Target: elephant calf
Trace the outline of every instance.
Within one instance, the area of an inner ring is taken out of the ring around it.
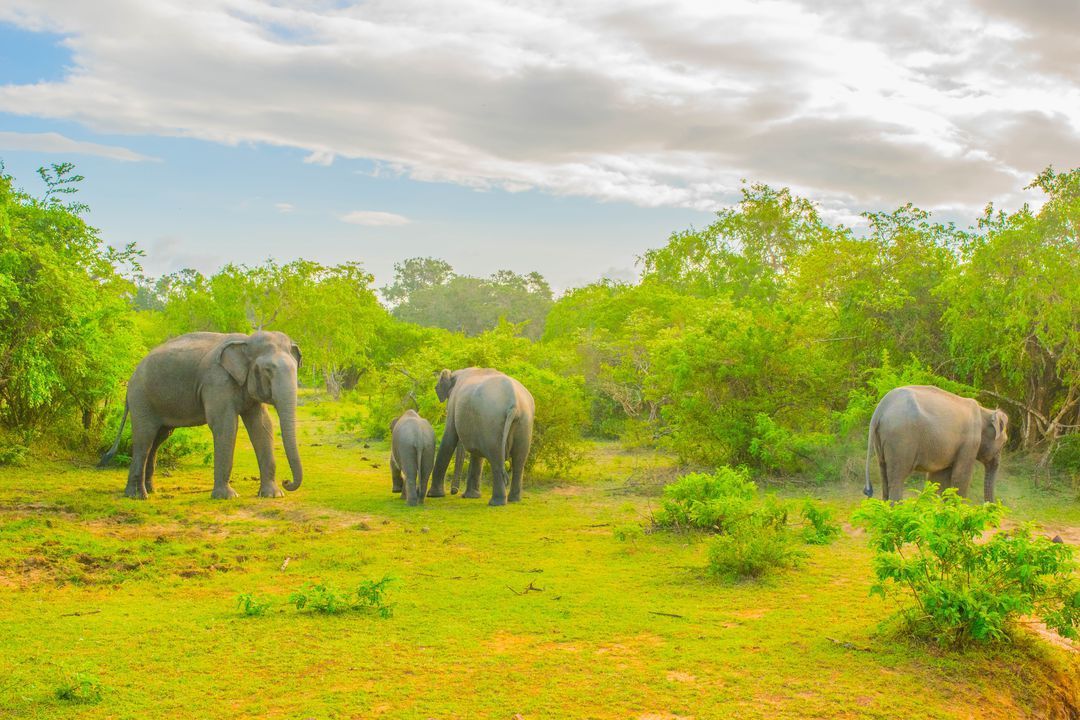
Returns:
[[[402,498],[407,500],[408,505],[413,506],[423,503],[434,464],[435,448],[435,435],[431,424],[410,409],[391,423],[391,472],[394,492],[400,492]]]
[[[283,496],[275,481],[276,468],[273,450],[273,425],[265,404],[275,406],[281,425],[282,440],[294,481],[283,483],[286,490],[294,491],[302,484],[302,471],[296,434],[297,371],[302,358],[298,346],[284,333],[259,331],[251,335],[198,332],[176,337],[153,349],[138,365],[128,383],[125,411],[116,441],[98,465],[104,467],[117,451],[124,425],[130,413],[132,425],[132,456],[125,495],[144,499],[152,489],[157,450],[177,427],[209,425],[214,439],[214,486],[211,497],[223,499],[237,497],[229,485],[239,418],[245,425],[258,461],[261,497]]]
[[[873,497],[873,489],[870,477],[870,456],[876,452],[882,479],[882,498],[895,502],[902,500],[905,480],[913,471],[928,472],[930,480],[939,484],[941,491],[954,486],[962,495],[967,496],[976,460],[985,465],[984,498],[986,502],[994,502],[994,484],[1002,448],[1007,438],[1008,417],[1003,411],[983,408],[975,400],[958,396],[933,386],[905,386],[889,391],[876,407],[870,423],[865,471],[866,475],[865,495]]]

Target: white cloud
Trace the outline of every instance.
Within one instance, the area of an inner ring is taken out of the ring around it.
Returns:
[[[278,211],[279,213],[286,214],[294,212],[295,208],[293,204],[285,202],[279,202],[274,204],[274,206]]]
[[[378,211],[352,211],[338,218],[343,222],[353,224],[369,226],[399,226],[408,224],[412,221],[401,215],[393,213]]]
[[[23,151],[67,155],[78,154],[98,156],[126,162],[157,161],[158,159],[140,154],[127,148],[75,140],[54,132],[38,133],[29,133],[0,131],[0,150]]]
[[[989,199],[1017,199],[1023,180],[1047,165],[1080,166],[1080,88],[1075,81],[1077,46],[1051,0],[1018,4],[997,0],[919,0],[900,7],[851,0],[700,3],[607,0],[585,3],[545,3],[478,0],[441,5],[419,0],[375,0],[343,8],[339,3],[205,0],[195,7],[175,0],[68,2],[61,0],[6,0],[0,20],[66,34],[73,71],[62,81],[0,86],[0,111],[76,121],[106,132],[194,137],[221,143],[255,142],[303,149],[305,163],[329,165],[338,157],[374,160],[376,170],[478,188],[529,189],[654,206],[712,209],[736,196],[741,178],[789,185],[840,213],[910,200],[928,207],[977,208]],[[1028,127],[1062,143],[1020,137]]]

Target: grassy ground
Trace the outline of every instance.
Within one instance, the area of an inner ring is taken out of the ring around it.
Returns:
[[[868,594],[871,558],[857,529],[829,547],[812,548],[804,569],[757,583],[726,587],[703,576],[705,544],[694,538],[654,534],[620,543],[612,528],[648,520],[657,478],[672,476],[670,461],[596,445],[584,477],[572,483],[526,481],[524,502],[501,509],[451,496],[411,509],[391,494],[387,452],[334,434],[334,424],[307,411],[301,443],[307,478],[301,491],[278,500],[257,499],[256,465],[249,444],[240,439],[233,484],[244,498],[229,502],[210,501],[210,468],[191,465],[158,480],[158,494],[146,503],[123,499],[124,473],[41,459],[28,468],[0,468],[0,713],[19,717],[332,718],[838,718],[964,718],[1069,717],[1054,688],[1075,680],[1076,655],[1027,636],[993,653],[945,653],[891,641],[876,629],[890,608]],[[345,589],[392,574],[390,619],[360,612],[333,615],[299,612],[285,603],[289,594],[314,581]],[[1036,490],[1018,472],[1001,483],[1017,519],[1037,518],[1068,533],[1080,524],[1080,506],[1072,495]],[[856,483],[815,491],[845,517],[859,499]],[[236,607],[241,592],[275,603],[262,617],[245,617]]]

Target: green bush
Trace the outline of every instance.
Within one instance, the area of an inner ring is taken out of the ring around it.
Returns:
[[[351,593],[339,590],[327,584],[309,584],[289,596],[288,602],[300,610],[310,609],[315,612],[325,614],[337,614],[349,611],[360,611],[373,613],[383,618],[390,618],[393,613],[393,605],[385,603],[385,593],[393,578],[387,576],[378,581],[364,581]]]
[[[816,462],[822,451],[833,443],[835,436],[821,432],[796,433],[778,424],[767,414],[759,413],[755,416],[754,436],[749,445],[749,452],[765,471],[788,475],[792,475],[805,470]]]
[[[272,606],[272,602],[259,599],[251,593],[243,593],[237,597],[237,607],[244,616],[255,617],[264,615],[268,609]]]
[[[1075,474],[1080,473],[1080,432],[1060,437],[1053,451],[1052,464],[1056,469]]]
[[[720,533],[729,532],[733,526],[747,519],[754,511],[753,505],[757,492],[757,487],[751,479],[747,469],[722,466],[713,474],[691,473],[664,488],[664,495],[661,508],[654,518],[655,525],[663,528],[686,529],[697,529]]]
[[[728,534],[718,536],[711,541],[708,548],[708,571],[711,575],[730,581],[758,578],[774,570],[796,567],[807,554],[794,546],[790,530],[783,524],[778,524],[763,516],[754,516],[754,518],[741,524]]]
[[[806,523],[802,531],[802,539],[806,544],[819,545],[825,545],[830,543],[840,536],[841,530],[839,524],[834,521],[832,510],[808,498],[804,502],[801,512],[802,517]]]
[[[1000,503],[969,506],[952,488],[939,495],[935,484],[929,482],[915,498],[893,505],[877,500],[866,500],[854,517],[868,527],[877,581],[870,590],[877,595],[895,597],[905,606],[900,615],[910,635],[949,647],[1005,640],[1011,627],[1023,616],[1035,616],[1064,637],[1077,638],[1080,625],[1080,582],[1072,575],[1077,567],[1072,547],[1034,536],[1029,525],[1007,532],[998,532],[982,543],[983,532],[999,525],[1005,509]]]

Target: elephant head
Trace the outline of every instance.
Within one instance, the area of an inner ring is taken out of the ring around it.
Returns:
[[[229,340],[223,343],[218,350],[217,360],[253,400],[273,405],[278,413],[284,447],[293,479],[282,484],[286,490],[293,491],[300,487],[302,480],[302,469],[297,444],[296,423],[297,374],[302,357],[299,347],[283,333],[259,331],[246,338]]]
[[[446,402],[455,384],[455,378],[449,369],[443,369],[439,375],[435,390],[438,398],[440,402]]]

